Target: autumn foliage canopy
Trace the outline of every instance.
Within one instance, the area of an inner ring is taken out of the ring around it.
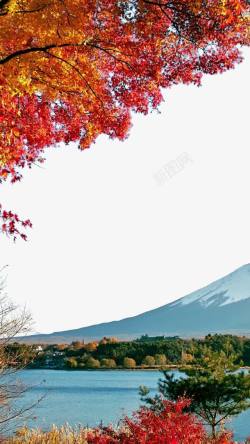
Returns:
[[[125,139],[130,128],[132,111],[146,113],[160,104],[162,100],[162,88],[168,88],[177,83],[194,83],[199,85],[203,74],[215,74],[234,67],[241,59],[240,46],[249,44],[249,2],[244,0],[45,0],[0,0],[0,181],[8,178],[13,182],[20,180],[22,168],[42,161],[44,149],[59,142],[78,141],[80,149],[88,148],[100,134],[106,134],[112,138]],[[19,220],[17,216],[5,211],[0,207],[3,231],[16,237],[21,232],[17,228]]]

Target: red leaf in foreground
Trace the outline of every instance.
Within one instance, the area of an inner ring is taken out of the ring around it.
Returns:
[[[183,410],[189,405],[189,400],[181,399],[176,403],[165,401],[165,409],[158,414],[147,408],[142,408],[134,414],[132,418],[126,417],[123,422],[123,426],[120,430],[115,430],[111,427],[105,428],[97,428],[87,434],[87,442],[90,444],[173,444],[236,444],[232,439],[231,433],[226,433],[215,439],[209,437],[202,424],[193,414],[187,413]]]

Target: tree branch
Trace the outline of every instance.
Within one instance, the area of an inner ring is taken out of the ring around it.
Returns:
[[[4,64],[12,60],[13,59],[26,54],[38,52],[46,52],[51,49],[67,47],[78,46],[82,46],[86,44],[85,42],[79,44],[65,43],[60,45],[54,44],[47,45],[42,47],[32,47],[23,49],[16,51],[1,59],[0,60],[0,65]]]
[[[76,71],[76,72],[85,83],[91,91],[96,98],[101,102],[103,107],[104,107],[103,101],[101,99],[96,93],[92,87],[83,75],[76,65],[73,64],[59,56],[56,55],[48,51],[45,52],[63,63],[67,64],[72,69]]]

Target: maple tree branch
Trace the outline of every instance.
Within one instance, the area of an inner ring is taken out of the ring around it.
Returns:
[[[50,54],[52,54],[48,51],[51,49],[57,49],[69,47],[79,47],[86,46],[93,47],[97,49],[105,52],[110,56],[119,62],[124,63],[132,70],[132,66],[125,60],[119,58],[110,52],[113,49],[108,48],[104,48],[93,43],[88,43],[85,41],[81,43],[72,43],[52,44],[41,47],[31,47],[19,50],[12,53],[1,59],[0,60],[0,65],[2,65],[12,60],[13,59],[26,54],[37,52],[44,52]]]
[[[45,53],[51,49],[61,48],[68,47],[80,47],[86,45],[86,42],[83,42],[78,44],[76,43],[72,43],[56,44],[52,44],[41,47],[31,47],[15,51],[15,52],[8,55],[0,60],[0,65],[8,62],[15,58],[16,58],[23,55],[35,52],[45,52]]]
[[[160,6],[165,7],[163,6],[168,6],[168,3],[164,3],[153,1],[147,0],[143,0],[143,2],[151,5]]]
[[[64,63],[71,67],[74,71],[75,70],[80,77],[85,83],[97,99],[100,100],[104,108],[104,106],[103,102],[101,99],[96,93],[92,87],[86,79],[78,68],[73,64],[63,58],[52,53],[48,51],[46,51],[46,53]]]
[[[179,22],[173,19],[175,18],[170,17],[166,11],[167,9],[174,12],[175,13],[183,15],[183,16],[188,19],[192,19],[197,16],[192,12],[186,8],[182,6],[180,8],[176,7],[173,3],[169,2],[164,3],[156,1],[144,0],[143,1],[144,3],[155,6],[158,6],[163,14],[169,19],[177,33],[180,38],[185,40],[193,44],[196,44],[195,40],[184,35],[178,23]],[[197,29],[200,29],[199,25],[197,23]]]
[[[134,69],[133,68],[130,63],[125,60],[121,59],[117,57],[109,51],[111,51],[114,49],[110,48],[104,48],[95,44],[88,43],[87,46],[89,46],[97,49],[102,51],[106,53],[117,61],[121,63],[123,63],[127,65],[130,69]]]
[[[51,83],[51,76],[40,68],[38,67],[36,68],[38,77],[32,76],[31,79],[37,82],[40,82],[46,85],[47,85],[54,90],[62,92],[66,94],[72,95],[76,95],[81,96],[81,93],[78,91],[70,89],[67,89],[67,86],[63,85],[60,85]],[[45,77],[42,77],[38,74],[40,74]],[[48,77],[49,79],[49,80],[47,79]],[[37,165],[37,166],[41,167],[38,165]]]
[[[49,6],[51,6],[51,2],[50,4],[46,4],[35,9],[31,10],[18,10],[13,13],[18,14],[22,14],[20,13],[25,14],[39,12],[42,10],[46,9]]]
[[[51,5],[52,4],[48,4],[37,8],[38,9],[28,10],[18,10],[13,12],[13,14],[28,14],[32,13],[39,12],[42,10],[46,9],[47,7]],[[9,14],[8,10],[4,10],[3,12],[0,12],[0,16],[5,16]]]

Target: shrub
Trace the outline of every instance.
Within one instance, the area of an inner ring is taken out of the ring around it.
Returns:
[[[82,428],[75,430],[68,426],[66,426],[59,428],[53,426],[51,430],[47,432],[43,432],[42,430],[38,429],[29,429],[25,427],[21,429],[16,432],[16,436],[5,440],[4,442],[7,444],[67,444],[71,443],[84,444],[89,444],[86,438],[88,431]]]
[[[77,368],[78,364],[76,359],[72,357],[65,359],[65,365],[69,368]]]
[[[156,354],[155,357],[155,364],[158,365],[162,366],[166,365],[167,361],[167,359],[165,355],[163,354]]]
[[[132,419],[126,418],[125,423],[129,430],[130,434],[129,439],[123,443],[130,444],[140,441],[140,443],[147,442],[151,444],[179,444],[180,442],[183,444],[200,444],[205,436],[205,431],[201,423],[192,415],[183,412],[183,409],[189,405],[189,401],[181,400],[176,403],[165,401],[164,409],[160,414],[156,414],[147,408],[142,408],[136,413]]]
[[[136,366],[136,362],[133,358],[125,357],[123,361],[123,365],[124,367],[129,369],[137,367]]]
[[[87,361],[86,362],[86,367],[92,369],[96,368],[100,368],[100,361],[96,359],[92,358],[94,357],[89,357]]]
[[[114,359],[109,359],[105,358],[101,360],[101,366],[107,368],[116,368],[116,363]]]
[[[146,365],[147,366],[154,366],[155,364],[155,358],[152,356],[149,355],[147,356],[143,359],[142,364]]]
[[[98,343],[96,342],[91,342],[87,344],[86,344],[83,346],[85,351],[89,352],[93,352],[97,349],[98,345]]]
[[[71,345],[73,348],[78,350],[84,347],[84,343],[80,341],[72,341]]]
[[[184,409],[189,406],[189,401],[185,400],[180,400],[176,403],[168,401],[164,401],[164,410],[158,414],[147,408],[142,408],[131,418],[125,418],[122,429],[116,431],[111,428],[98,429],[91,431],[87,434],[87,440],[88,444],[165,444],[237,444],[232,441],[230,434],[224,434],[216,439],[210,439],[207,434],[201,422],[193,415],[189,413],[184,413]]]

